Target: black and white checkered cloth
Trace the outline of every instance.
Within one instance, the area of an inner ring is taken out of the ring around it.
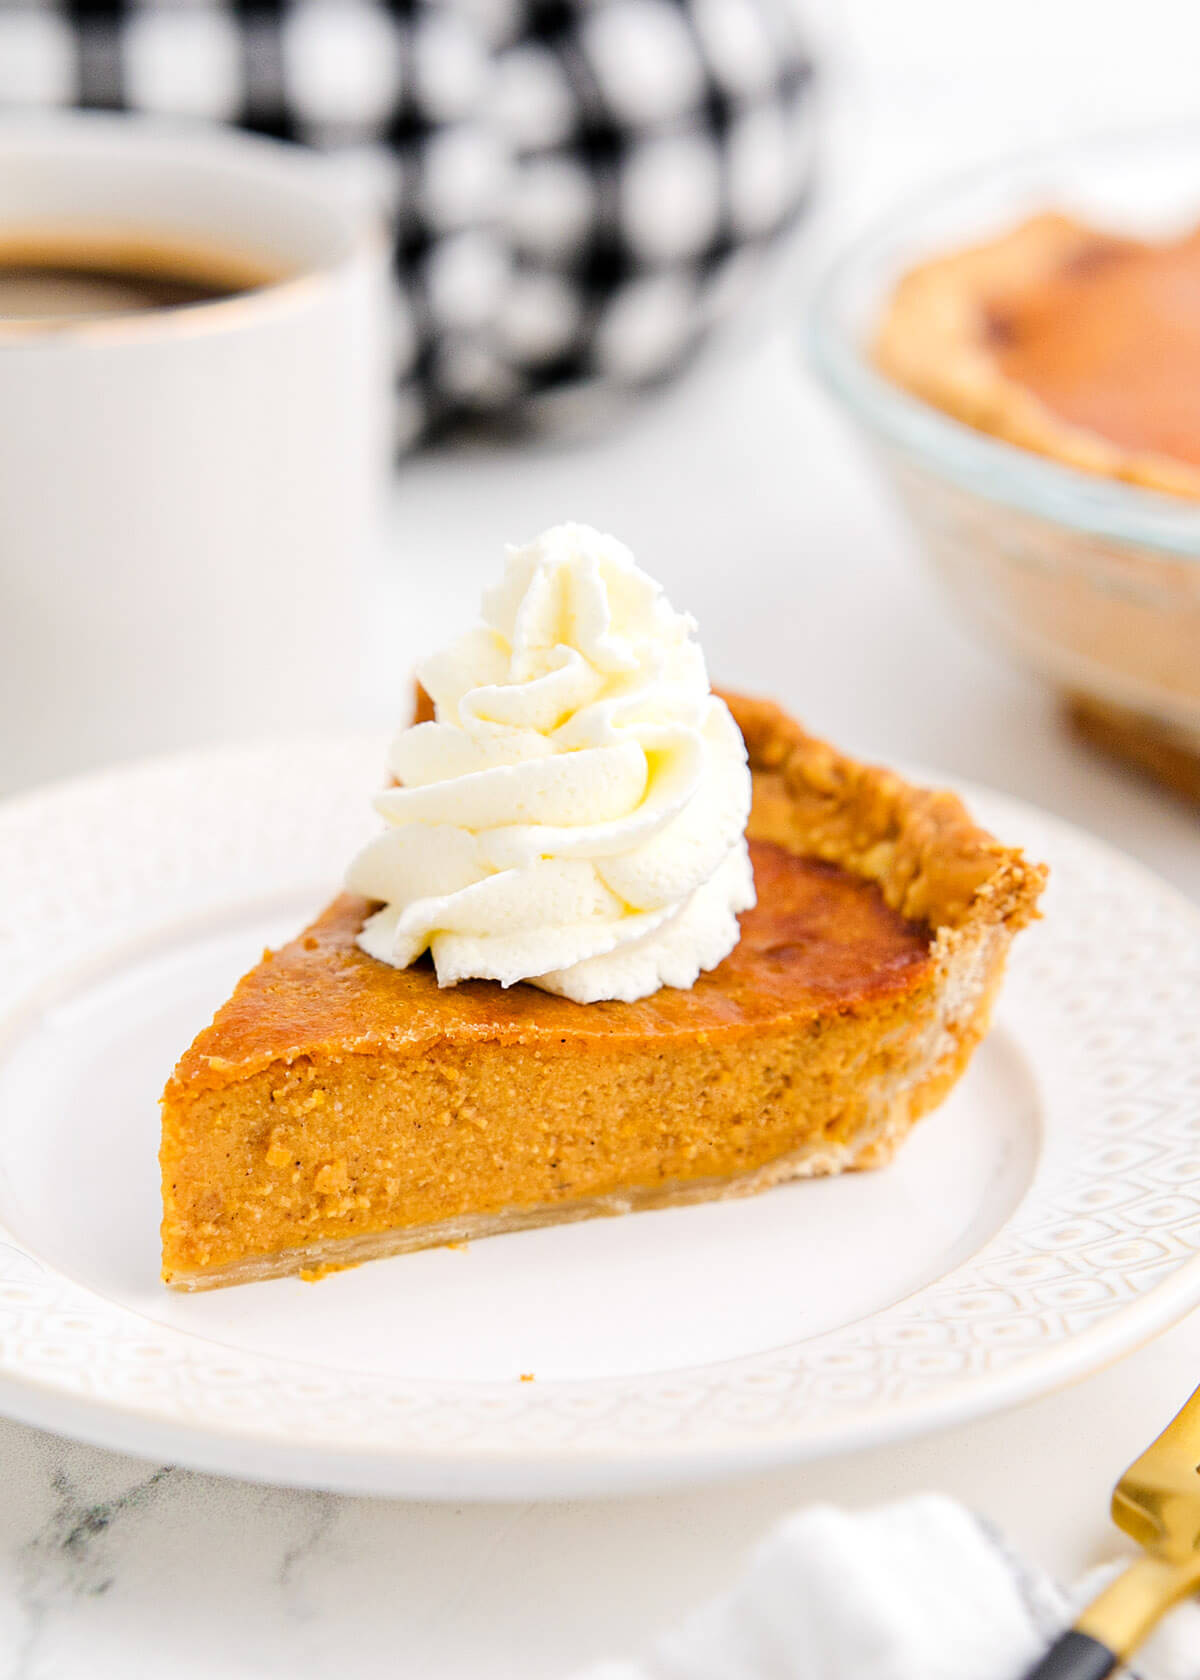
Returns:
[[[741,295],[764,250],[794,218],[808,191],[812,162],[810,66],[791,0],[0,0],[0,104],[125,108],[235,122],[253,130],[379,160],[396,215],[398,426],[407,440],[452,417],[525,409],[535,414],[595,393],[641,388],[672,373]]]

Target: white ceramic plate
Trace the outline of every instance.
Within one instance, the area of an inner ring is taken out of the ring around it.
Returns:
[[[347,856],[373,823],[367,800],[383,762],[380,742],[358,739],[238,748],[137,766],[45,791],[0,808],[0,1410],[108,1446],[221,1472],[351,1491],[433,1497],[556,1497],[664,1486],[900,1437],[1022,1400],[1087,1372],[1181,1316],[1200,1295],[1200,914],[1136,865],[1043,815],[979,790],[969,795],[980,819],[1053,865],[1046,920],[1020,939],[994,1031],[951,1100],[919,1128],[886,1171],[785,1187],[753,1200],[597,1221],[383,1261],[309,1285],[292,1279],[193,1296],[170,1295],[158,1282],[157,1096],[176,1057],[265,944],[288,938],[333,890]]]

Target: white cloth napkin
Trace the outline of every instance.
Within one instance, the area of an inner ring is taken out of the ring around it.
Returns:
[[[857,1514],[819,1505],[791,1515],[760,1544],[732,1588],[660,1637],[641,1659],[601,1663],[575,1680],[1018,1680],[1070,1618],[1072,1605],[1094,1595],[1112,1570],[1097,1571],[1069,1596],[1011,1554],[1001,1539],[963,1507],[940,1495],[925,1495]],[[1200,1680],[1200,1606],[1188,1605],[1176,1612],[1138,1659],[1140,1680]]]

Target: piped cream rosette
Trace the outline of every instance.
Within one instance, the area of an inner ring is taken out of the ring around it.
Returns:
[[[416,724],[397,735],[387,762],[397,783],[375,799],[388,827],[353,861],[348,887],[382,904],[363,927],[358,943],[374,958],[404,968],[429,949],[442,986],[470,979],[525,981],[580,1002],[643,997],[664,986],[687,988],[731,951],[740,936],[737,914],[755,903],[745,832],[752,792],[744,745],[726,704],[712,694],[691,619],[676,612],[623,545],[583,525],[563,525],[508,555],[503,582],[484,596],[483,623],[417,672],[435,705],[436,721]]]

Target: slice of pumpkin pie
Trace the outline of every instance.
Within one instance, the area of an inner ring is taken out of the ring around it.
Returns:
[[[789,1179],[877,1165],[954,1084],[986,1029],[1012,935],[1034,915],[1045,872],[974,826],[959,800],[856,763],[808,735],[772,703],[712,694],[691,626],[613,540],[568,525],[509,555],[504,583],[485,600],[485,625],[423,668],[418,720],[392,746],[390,786],[376,798],[386,827],[352,864],[345,891],[297,939],[253,968],[180,1061],[163,1097],[163,1278],[175,1288],[200,1289],[327,1267],[532,1226],[755,1192]]]

